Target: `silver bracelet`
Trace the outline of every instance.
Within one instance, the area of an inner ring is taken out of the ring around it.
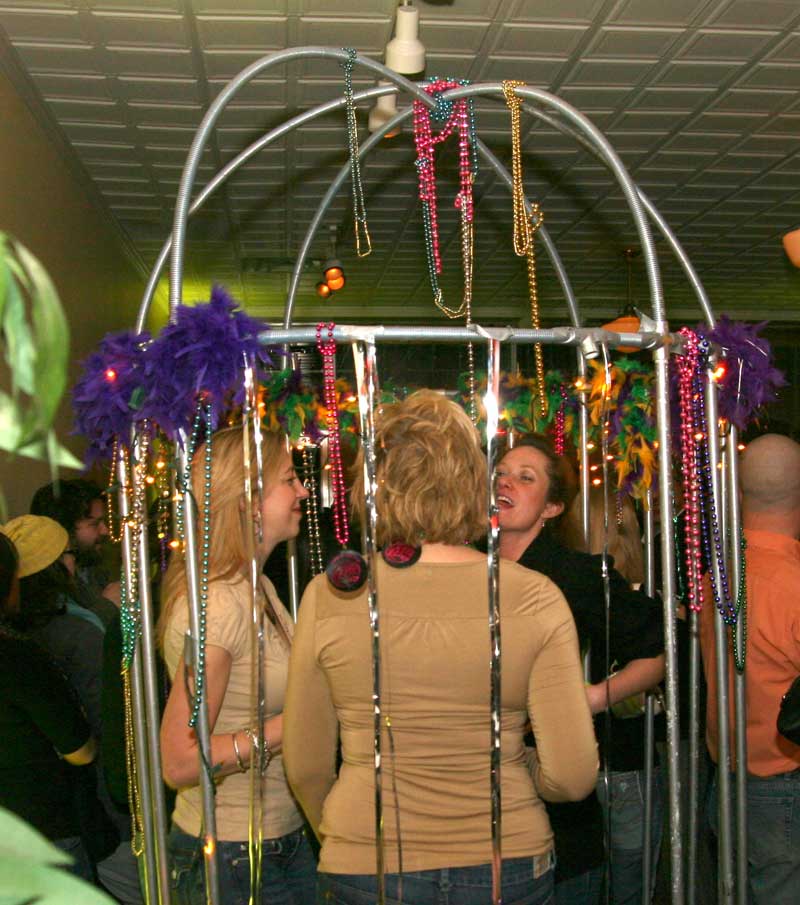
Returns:
[[[239,772],[243,773],[247,772],[248,767],[244,763],[239,748],[237,738],[237,731],[231,734],[233,744],[233,748],[238,769]]]

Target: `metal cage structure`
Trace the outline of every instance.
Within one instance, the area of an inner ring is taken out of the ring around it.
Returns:
[[[680,337],[669,332],[652,229],[656,228],[679,263],[696,296],[700,312],[710,327],[715,319],[703,286],[679,241],[649,199],[632,180],[616,151],[590,120],[566,102],[543,90],[521,85],[516,90],[525,113],[548,124],[593,153],[613,175],[628,206],[642,250],[651,308],[638,333],[618,333],[583,326],[583,317],[555,244],[543,225],[538,232],[563,293],[569,325],[550,329],[501,329],[472,325],[457,327],[336,326],[334,340],[362,347],[374,356],[375,346],[385,343],[471,343],[486,350],[490,376],[501,347],[538,343],[574,347],[578,377],[586,373],[586,348],[629,346],[653,352],[658,450],[660,553],[663,566],[662,594],[666,653],[666,713],[671,899],[674,905],[693,904],[697,829],[698,701],[699,651],[696,613],[691,613],[691,673],[688,829],[688,851],[684,853],[678,754],[679,739],[675,617],[675,552],[673,544],[672,469],[667,365],[670,354],[680,349]],[[165,836],[167,817],[162,784],[152,599],[150,595],[147,526],[135,538],[127,523],[129,486],[142,450],[134,436],[129,466],[121,461],[118,468],[120,513],[123,518],[123,568],[130,587],[134,581],[140,592],[141,642],[136,645],[131,672],[135,747],[145,832],[144,864],[146,902],[163,905],[169,901],[169,872]],[[182,300],[184,253],[189,220],[227,179],[260,151],[292,130],[348,103],[340,96],[288,119],[243,150],[194,195],[200,160],[220,114],[243,87],[268,69],[297,60],[326,60],[342,63],[349,59],[345,49],[304,47],[274,52],[252,63],[231,80],[213,101],[196,133],[183,170],[171,234],[161,250],[146,287],[135,327],[141,332],[160,276],[169,258],[170,308],[173,314]],[[720,741],[720,818],[719,903],[744,905],[746,894],[745,814],[740,804],[736,817],[737,868],[734,872],[729,765],[726,630],[721,618],[716,619]],[[718,428],[716,385],[709,370],[706,376],[707,433],[714,499],[730,538],[737,538],[740,520],[736,488],[737,437],[732,427],[722,437]],[[348,176],[350,166],[345,164],[331,182],[312,219],[297,256],[286,303],[283,326],[264,333],[259,341],[291,348],[292,344],[315,342],[314,327],[293,326],[294,304],[303,268],[316,235],[333,200]],[[191,633],[186,660],[198,659],[199,590],[198,555],[189,490],[183,493],[186,567]],[[382,81],[380,86],[353,93],[355,104],[393,93],[434,106],[434,100],[422,88],[370,58],[357,54],[351,61]],[[219,901],[215,857],[214,789],[210,776],[200,769],[204,816],[207,901],[212,905]],[[588,533],[590,476],[587,449],[587,412],[580,408],[580,476],[584,530]],[[453,88],[442,95],[447,100],[476,97],[503,99],[502,83],[485,83]],[[737,764],[746,763],[744,744],[744,675],[738,672],[735,678]],[[408,107],[367,138],[357,151],[363,159],[383,137],[412,115]],[[654,593],[654,517],[651,509],[645,522],[647,590]],[[478,154],[511,190],[511,175],[491,150],[478,140]],[[497,601],[498,582],[496,549],[490,536],[487,572],[490,606]],[[202,758],[208,755],[210,734],[206,707],[201,706],[196,729]],[[726,546],[732,585],[738,586],[741,565],[739,545],[733,540]],[[179,474],[187,469],[186,443],[177,450]],[[737,802],[743,802],[745,771],[739,769]],[[489,507],[492,503],[491,443],[487,478]],[[291,608],[296,612],[297,592],[295,583]],[[290,575],[296,578],[297,568],[290,563]]]

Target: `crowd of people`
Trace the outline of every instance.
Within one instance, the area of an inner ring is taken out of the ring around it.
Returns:
[[[588,548],[574,506],[571,468],[543,436],[516,437],[496,467],[500,565],[501,661],[499,788],[492,788],[486,561],[486,463],[474,425],[458,406],[430,390],[381,408],[376,420],[377,586],[380,610],[382,825],[375,825],[373,660],[368,585],[343,585],[324,573],[306,587],[295,626],[266,575],[258,581],[257,597],[264,614],[264,724],[251,726],[252,624],[249,537],[255,527],[258,572],[279,544],[298,536],[308,491],[299,480],[284,437],[268,432],[263,439],[263,495],[249,509],[244,494],[246,436],[238,427],[214,435],[210,495],[198,469],[193,476],[199,525],[211,507],[206,570],[204,694],[208,709],[221,903],[233,905],[250,900],[250,764],[261,765],[265,792],[261,886],[252,900],[287,905],[360,905],[377,901],[376,842],[383,838],[386,902],[473,904],[492,901],[494,840],[502,847],[502,899],[505,905],[626,905],[652,896],[662,838],[664,780],[657,756],[647,765],[642,700],[665,676],[662,603],[642,592],[641,536],[633,507],[612,512],[593,494]],[[126,806],[120,696],[112,678],[120,647],[119,585],[103,573],[101,551],[108,534],[102,493],[87,480],[62,481],[37,491],[29,514],[10,520],[0,532],[0,805],[17,813],[73,858],[72,870],[130,905],[143,901]],[[748,599],[747,695],[749,875],[754,904],[792,902],[800,865],[800,748],[778,735],[775,725],[781,697],[800,670],[800,608],[791,592],[800,564],[800,445],[769,434],[746,447],[740,468]],[[189,614],[183,556],[176,554],[162,577],[157,634],[169,682],[160,730],[164,781],[177,792],[168,839],[173,902],[182,905],[205,903],[204,839],[197,735],[191,727],[196,672],[184,657]],[[712,605],[701,614],[701,636],[708,689],[708,746],[713,760],[718,750]],[[365,520],[362,461],[357,462],[352,498],[356,520]],[[645,770],[653,776],[651,825],[645,834]],[[492,829],[493,792],[501,793],[502,821]],[[643,891],[644,861],[648,860],[651,888]]]

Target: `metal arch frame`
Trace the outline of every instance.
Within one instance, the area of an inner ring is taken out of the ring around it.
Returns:
[[[545,91],[522,86],[517,89],[519,96],[560,113],[568,122],[552,118],[543,110],[525,103],[524,108],[573,137],[600,157],[616,176],[633,216],[643,249],[655,323],[655,335],[629,334],[614,335],[603,331],[584,331],[579,328],[580,316],[558,255],[548,236],[543,240],[565,292],[574,327],[559,331],[540,331],[539,339],[524,336],[525,331],[513,331],[502,338],[514,342],[537,341],[576,345],[581,336],[588,335],[609,346],[622,344],[655,347],[655,357],[659,431],[664,433],[658,448],[662,497],[662,551],[665,568],[665,612],[671,605],[674,576],[674,562],[667,527],[671,522],[671,505],[668,491],[669,459],[668,407],[666,403],[666,364],[668,352],[663,343],[667,330],[658,266],[645,212],[651,217],[672,247],[697,295],[707,321],[713,325],[713,316],[702,286],[679,243],[648,199],[635,185],[611,146],[591,122],[569,105]],[[187,217],[198,209],[216,188],[235,170],[272,141],[299,125],[345,104],[340,98],[292,118],[257,141],[225,167],[202,191],[190,208],[189,197],[205,143],[220,113],[241,87],[273,65],[299,59],[319,58],[343,61],[348,57],[344,51],[320,47],[290,49],[263,57],[239,73],[214,100],[197,132],[184,168],[176,206],[172,236],[163,248],[147,288],[136,325],[141,330],[158,277],[171,250],[170,283],[170,306],[172,314],[181,300],[183,259]],[[399,87],[428,103],[433,103],[428,95],[417,86],[373,60],[358,55],[356,62],[394,84],[357,92],[355,100],[364,100],[395,92]],[[446,94],[452,99],[483,94],[501,95],[502,86],[498,83],[454,89]],[[479,143],[481,152],[498,174],[508,183],[508,173],[486,147]],[[673,899],[682,899],[682,882],[679,870],[673,870]],[[286,342],[291,331],[273,331],[269,341],[274,343],[282,332]],[[670,787],[671,816],[679,815],[679,809],[671,807],[676,790]],[[674,644],[668,640],[668,655]],[[425,331],[417,331],[421,340]]]

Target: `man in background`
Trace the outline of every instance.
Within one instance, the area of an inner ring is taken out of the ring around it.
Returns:
[[[102,552],[109,535],[102,492],[94,483],[84,479],[60,480],[44,486],[35,493],[31,505],[31,514],[52,518],[64,527],[69,536],[69,545],[63,561],[73,576],[78,594],[77,603],[98,616],[106,627],[117,614],[120,601],[119,581],[109,582],[107,574],[102,566]]]
[[[800,898],[800,748],[778,733],[776,723],[782,697],[800,671],[800,473],[800,445],[785,436],[767,434],[751,442],[741,456],[739,472],[742,518],[746,541],[747,621],[745,676],[747,707],[747,799],[748,873],[751,901],[757,905],[790,905]],[[712,760],[718,762],[717,686],[714,635],[714,621],[720,618],[709,593],[700,616],[700,636],[708,690],[707,741]],[[733,728],[733,664],[730,652],[730,721]],[[716,814],[716,783],[713,785],[712,821]],[[736,751],[731,731],[731,752]]]

